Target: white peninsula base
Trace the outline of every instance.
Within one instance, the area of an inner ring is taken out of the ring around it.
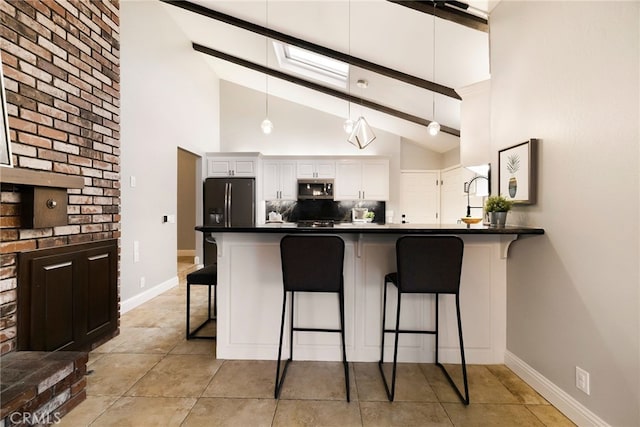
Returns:
[[[218,269],[217,358],[222,359],[243,359],[276,360],[277,354],[283,293],[279,241],[285,233],[214,233],[212,235],[218,244]],[[504,364],[506,344],[506,255],[509,244],[519,236],[515,234],[495,235],[462,235],[465,245],[460,297],[463,334],[467,363],[480,364]],[[382,290],[384,275],[395,270],[395,242],[400,235],[344,234],[346,250],[344,268],[345,290],[345,317],[347,357],[350,362],[365,362],[378,361],[380,357]],[[338,297],[334,294],[296,294],[296,326],[338,328]],[[295,332],[294,337],[294,359],[299,360],[339,361],[341,356],[338,334]],[[440,341],[441,362],[460,363],[454,301],[453,295],[441,295]],[[429,328],[434,326],[434,297],[430,295],[405,295],[403,299],[401,328]],[[398,361],[430,363],[434,361],[434,335],[405,335],[400,337]],[[395,289],[389,286],[388,322],[395,318]],[[391,360],[393,339],[388,335],[385,360]],[[283,357],[288,357],[288,339],[285,335]]]

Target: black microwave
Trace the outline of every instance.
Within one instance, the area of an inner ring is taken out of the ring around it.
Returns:
[[[332,179],[302,179],[298,181],[298,200],[320,200],[325,199],[333,200],[334,196],[334,183]]]

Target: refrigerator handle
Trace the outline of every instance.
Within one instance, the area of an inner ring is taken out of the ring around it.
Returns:
[[[230,216],[230,183],[225,183],[224,207],[224,226],[227,227],[229,226]]]

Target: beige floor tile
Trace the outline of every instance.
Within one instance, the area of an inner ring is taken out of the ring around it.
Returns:
[[[371,426],[401,426],[405,427],[414,426],[451,426],[453,425],[442,406],[438,403],[422,402],[390,402],[361,402],[360,406],[362,417],[362,425],[366,427]]]
[[[91,369],[91,365],[93,364],[107,353],[97,353],[93,351],[88,354],[88,360],[86,366],[88,371],[89,370]]]
[[[197,427],[234,426],[241,427],[250,426],[254,427],[271,426],[276,408],[277,402],[274,398],[266,399],[240,399],[218,398],[200,398],[188,415],[181,427]]]
[[[109,353],[113,351],[117,347],[123,343],[129,338],[127,334],[123,333],[123,329],[121,325],[119,335],[106,342],[93,350],[90,354]]]
[[[485,365],[467,365],[470,401],[472,403],[496,403],[511,404],[520,403],[517,397],[513,394],[489,371]],[[440,402],[444,402],[459,403],[460,399],[438,366],[434,364],[421,364],[420,366],[434,390]],[[461,369],[460,365],[446,365],[446,368],[462,392],[464,391]]]
[[[149,371],[153,366],[159,362],[162,357],[161,355],[141,354],[106,354],[95,362],[92,366],[93,373],[87,377],[87,395],[92,396],[103,395],[120,396],[124,393]]]
[[[216,352],[216,340],[205,340],[197,339],[187,340],[183,337],[176,345],[171,351],[170,354],[197,354],[208,355],[213,358],[215,358]]]
[[[137,397],[123,397],[118,400],[97,419],[92,425],[92,427],[108,426],[131,427],[178,426],[184,420],[197,400],[193,398],[159,398]]]
[[[273,424],[274,427],[283,426],[287,427],[292,426],[358,426],[362,425],[359,407],[357,403],[353,402],[306,400],[281,400],[278,403]]]
[[[576,425],[557,409],[549,404],[544,405],[526,405],[527,409],[529,409],[545,426],[562,427],[573,427]]]
[[[360,401],[388,401],[388,400],[377,362],[371,363],[353,363],[353,368],[355,375],[355,379],[358,395]]]
[[[152,397],[156,396],[171,397],[199,397],[207,386],[218,369],[222,365],[222,361],[214,359],[207,355],[167,355],[138,381],[135,385],[126,392],[126,396],[143,396]]]
[[[481,427],[511,427],[515,426],[524,427],[542,427],[545,425],[537,419],[524,405],[518,404],[471,404],[467,406],[459,403],[442,403],[442,404],[453,423],[457,427],[464,427],[468,426]]]
[[[115,402],[120,397],[114,396],[87,396],[87,398],[62,418],[60,423],[56,423],[56,426],[61,427],[70,427],[87,426],[97,418]]]
[[[180,331],[163,328],[149,327],[151,328],[121,328],[121,333],[127,338],[116,347],[112,349],[111,353],[135,353],[158,354],[167,354],[174,348],[179,339],[183,336]]]
[[[152,309],[145,306],[134,309],[121,317],[121,327],[123,328],[184,328],[186,311],[182,310],[175,310],[170,308],[160,309]]]
[[[290,363],[287,374],[280,395],[280,399],[302,399],[325,400],[346,400],[344,366],[342,362],[325,362],[295,361],[295,360]],[[355,389],[353,380],[354,374],[350,366],[350,401],[357,401],[357,390]],[[272,378],[275,382],[275,364]],[[282,364],[284,368],[284,361]]]
[[[276,367],[275,361],[250,361],[226,360],[218,370],[209,385],[203,393],[202,397],[258,398],[273,398],[274,394],[275,371]]]
[[[547,401],[531,387],[527,384],[508,368],[504,365],[488,365],[487,368],[518,400],[521,403],[536,405],[550,405]]]
[[[438,399],[421,368],[420,365],[411,363],[397,363],[396,386],[394,401],[410,401],[433,402],[437,402]],[[391,388],[392,378],[392,363],[385,363],[383,367],[389,387]]]

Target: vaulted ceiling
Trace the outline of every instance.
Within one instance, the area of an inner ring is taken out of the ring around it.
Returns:
[[[262,92],[268,90],[269,94],[347,119],[349,113],[354,120],[362,114],[372,126],[407,138],[438,152],[445,152],[457,146],[460,126],[460,97],[456,90],[489,78],[489,49],[487,13],[492,4],[483,1],[467,2],[438,2],[435,8],[431,1],[338,0],[334,1],[289,0],[235,1],[195,0],[190,2],[164,1],[166,9],[193,44],[194,55],[202,55],[220,78]],[[273,40],[295,45],[350,63],[348,81],[343,88],[281,68],[275,53]],[[426,127],[431,120],[439,121],[443,131],[437,137],[429,136]],[[369,86],[364,89],[355,84],[359,80],[366,80]]]

